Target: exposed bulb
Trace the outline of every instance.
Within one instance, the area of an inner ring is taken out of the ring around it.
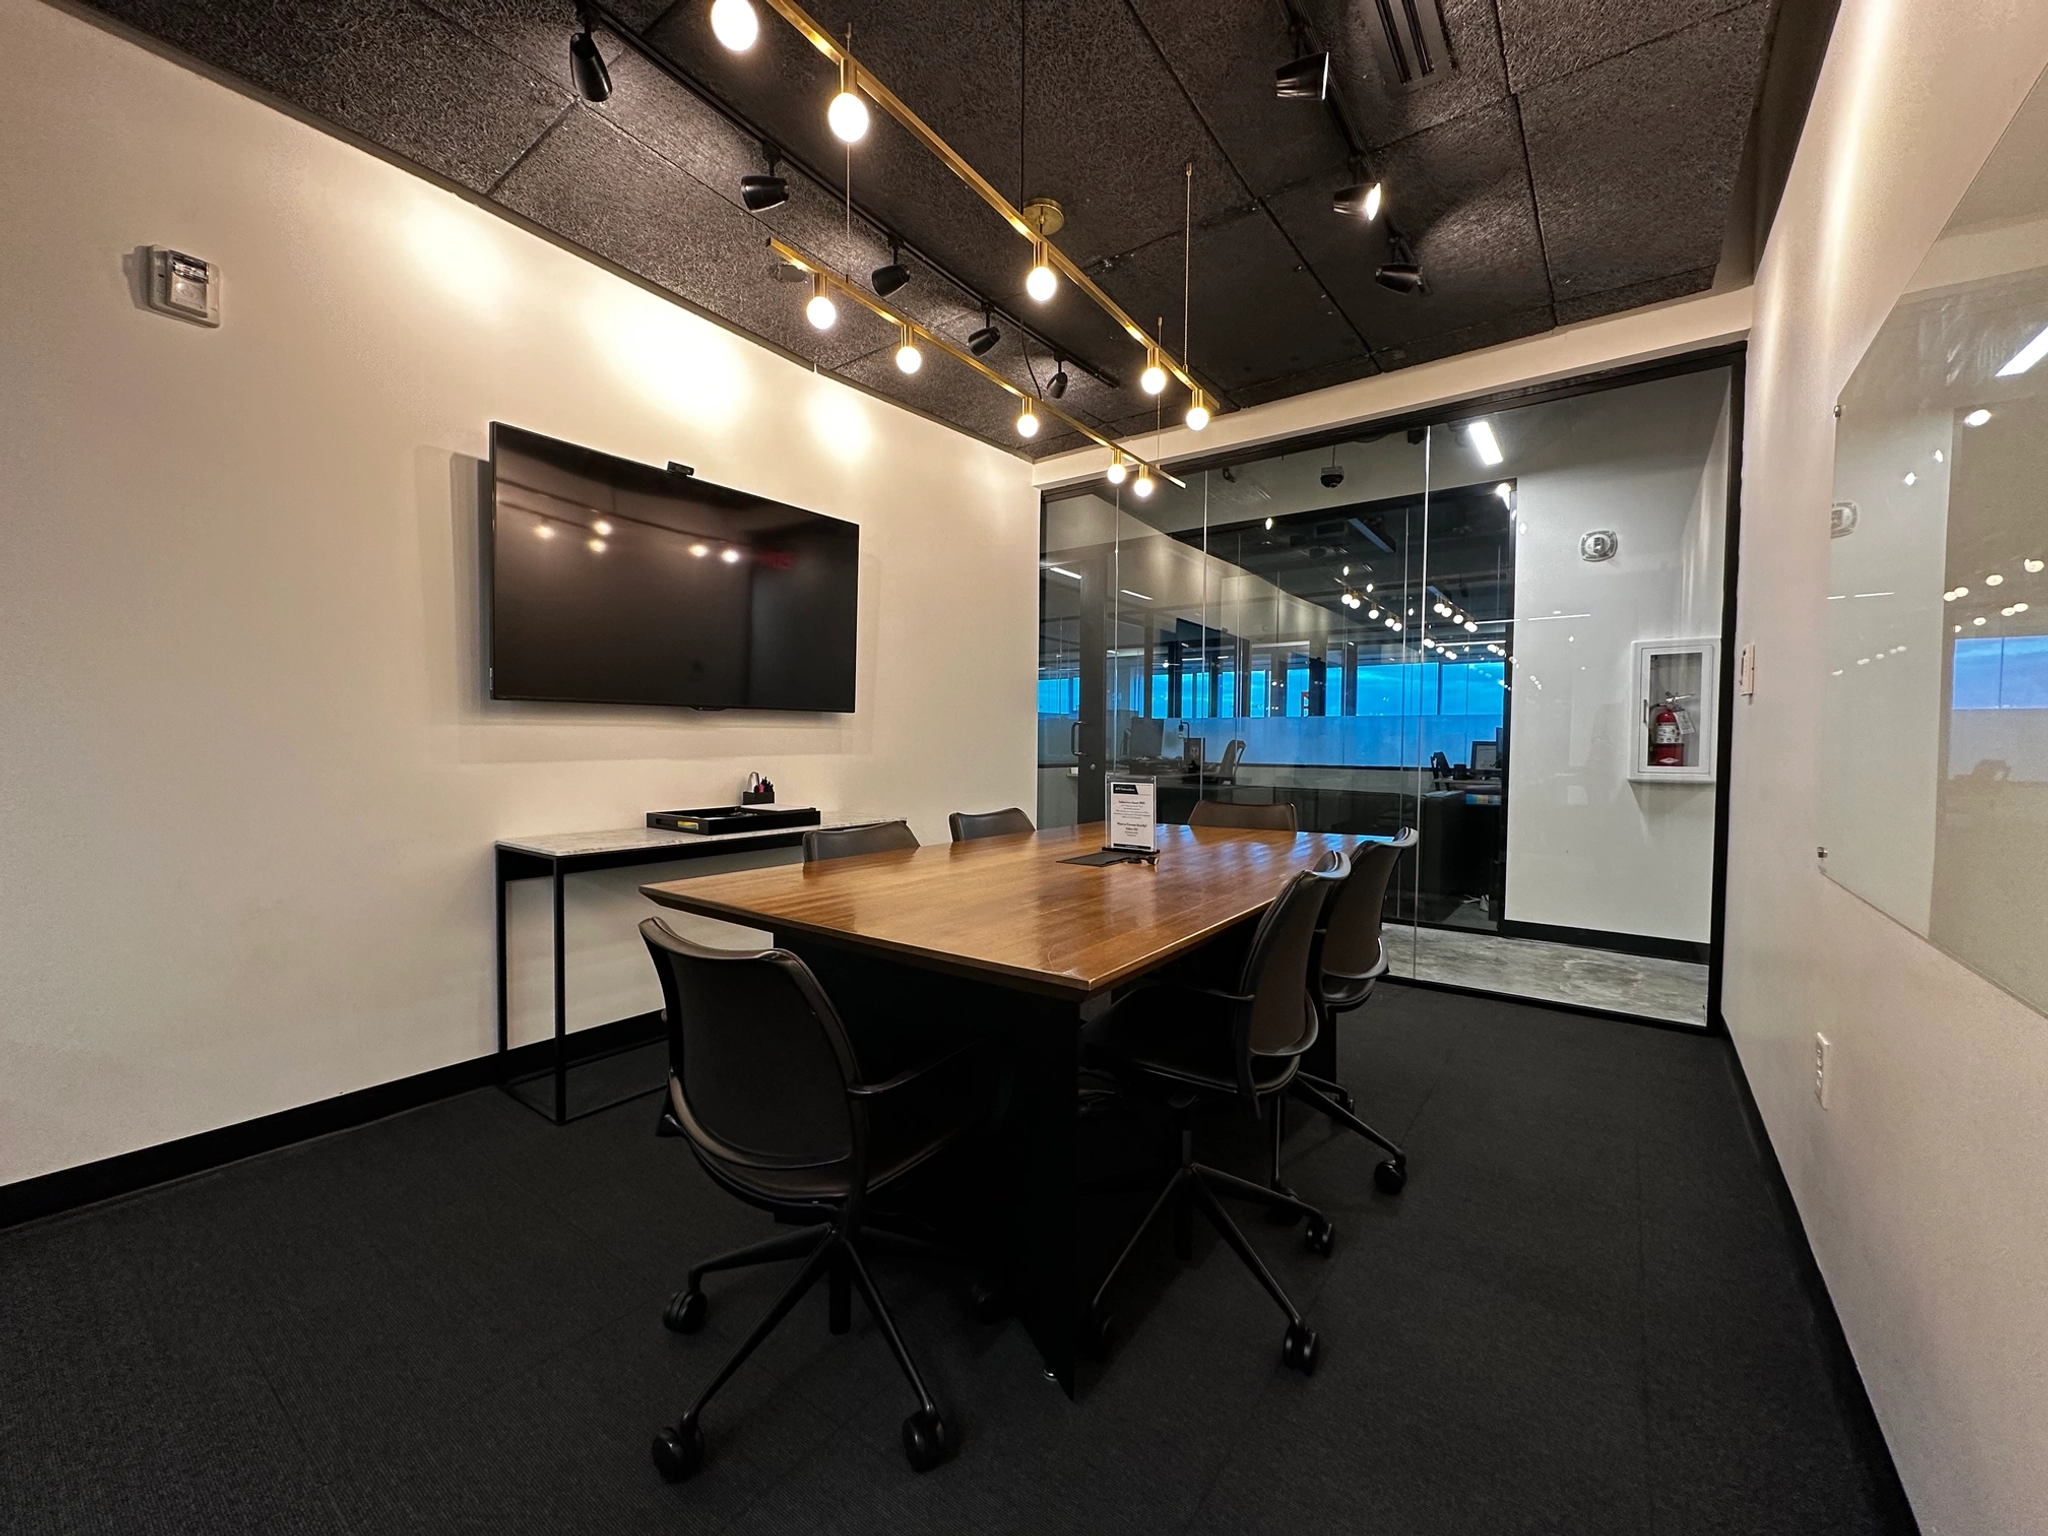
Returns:
[[[1269,531],[1274,527],[1274,519],[1269,516],[1264,521],[1264,528]]]
[[[837,310],[833,301],[824,291],[815,292],[806,305],[806,315],[809,322],[816,330],[823,331],[831,329],[836,322]]]
[[[1150,360],[1140,379],[1141,387],[1147,394],[1156,396],[1164,392],[1168,379],[1167,373],[1157,359],[1156,354]]]
[[[1117,452],[1107,472],[1107,478],[1112,485],[1121,485],[1127,477],[1127,469],[1121,454]]]
[[[1040,424],[1031,403],[1026,401],[1016,421],[1016,429],[1021,436],[1027,439],[1035,437],[1038,433]]]
[[[828,108],[828,124],[835,137],[847,144],[857,143],[865,136],[869,126],[869,113],[866,105],[859,95],[850,88],[843,88],[832,100]]]
[[[1133,486],[1134,493],[1140,498],[1148,498],[1153,494],[1154,484],[1147,468],[1141,467]]]
[[[900,345],[895,354],[895,362],[898,370],[907,375],[917,374],[922,364],[922,353],[914,344],[906,340]]]
[[[720,558],[724,563],[737,564],[742,558],[740,551],[735,548],[728,547],[721,553]]]
[[[1041,249],[1036,262],[1027,275],[1025,286],[1027,294],[1035,301],[1042,303],[1051,300],[1058,288],[1057,275],[1047,262]]]
[[[1189,430],[1197,432],[1204,430],[1211,420],[1211,414],[1201,393],[1197,392],[1184,418],[1185,423]]]
[[[1366,194],[1363,205],[1363,215],[1366,222],[1370,223],[1376,218],[1382,204],[1383,196],[1383,185],[1374,181]]]
[[[710,13],[711,26],[718,41],[731,52],[743,52],[751,48],[758,36],[758,19],[750,0],[714,0]]]

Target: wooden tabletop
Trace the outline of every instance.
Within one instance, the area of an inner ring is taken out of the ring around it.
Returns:
[[[1291,878],[1331,847],[1351,851],[1367,839],[1333,834],[1297,834],[1161,825],[1158,863],[1082,866],[1059,861],[1101,847],[1104,828],[1094,825],[648,884],[642,893],[665,906],[787,935],[807,936],[1042,992],[1085,998],[1150,969],[1265,908]]]

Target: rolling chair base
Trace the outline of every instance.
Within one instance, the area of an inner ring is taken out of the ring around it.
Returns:
[[[664,1481],[682,1482],[700,1471],[708,1454],[700,1420],[708,1403],[822,1275],[828,1279],[830,1332],[844,1335],[851,1327],[851,1294],[857,1288],[921,1405],[902,1424],[904,1453],[915,1471],[927,1471],[947,1460],[953,1449],[949,1426],[932,1397],[868,1271],[862,1247],[917,1257],[965,1263],[959,1255],[939,1245],[870,1225],[851,1235],[835,1222],[785,1233],[709,1260],[690,1269],[686,1288],[672,1296],[663,1312],[663,1324],[673,1332],[692,1334],[701,1330],[709,1308],[701,1283],[705,1274],[802,1256],[803,1264],[779,1298],[674,1427],[661,1429],[651,1445],[652,1458]],[[973,1292],[978,1316],[986,1320],[1000,1315],[1000,1299],[990,1287],[978,1283]]]
[[[1197,1206],[1289,1319],[1282,1343],[1282,1362],[1305,1375],[1312,1374],[1319,1360],[1319,1339],[1222,1204],[1220,1196],[1227,1195],[1261,1205],[1289,1224],[1306,1218],[1305,1242],[1311,1250],[1326,1258],[1334,1250],[1335,1226],[1321,1212],[1287,1192],[1266,1187],[1194,1161],[1192,1127],[1183,1113],[1180,1129],[1181,1161],[1097,1289],[1082,1319],[1082,1341],[1097,1358],[1106,1354],[1115,1330],[1115,1317],[1105,1307],[1108,1293],[1160,1213],[1171,1205],[1174,1211],[1176,1254],[1183,1260],[1192,1257],[1192,1212]]]
[[[1372,1142],[1391,1155],[1375,1166],[1374,1185],[1384,1194],[1399,1195],[1405,1186],[1407,1155],[1400,1147],[1357,1117],[1351,1096],[1337,1083],[1298,1073],[1289,1087],[1290,1094],[1316,1109],[1341,1126]],[[1276,1165],[1275,1188],[1283,1188],[1278,1183]]]

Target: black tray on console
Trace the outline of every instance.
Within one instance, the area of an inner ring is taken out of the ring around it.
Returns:
[[[646,814],[646,825],[651,828],[708,835],[766,831],[819,825],[822,815],[816,808],[729,805],[724,806],[651,812]]]

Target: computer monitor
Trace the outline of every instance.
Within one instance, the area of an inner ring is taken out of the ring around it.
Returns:
[[[1474,741],[1471,746],[1470,767],[1474,772],[1485,772],[1495,770],[1498,766],[1498,745],[1496,741]]]
[[[1126,753],[1131,758],[1156,758],[1162,755],[1164,723],[1161,719],[1140,716],[1131,719],[1128,731]]]

